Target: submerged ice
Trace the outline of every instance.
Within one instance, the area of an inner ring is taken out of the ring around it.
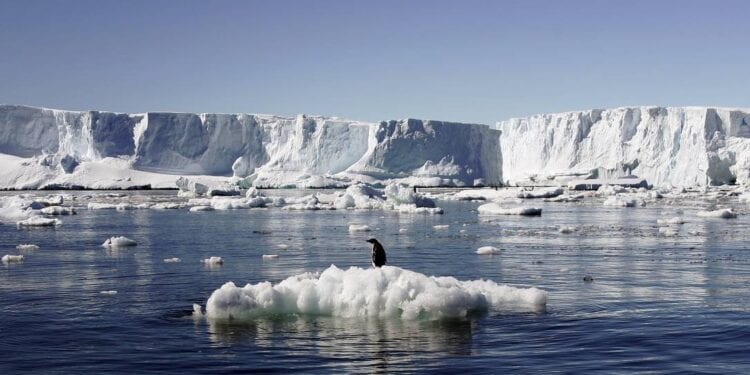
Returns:
[[[489,280],[460,281],[452,277],[440,277],[430,276],[398,267],[386,266],[377,269],[352,267],[343,270],[333,265],[320,273],[306,273],[290,277],[276,284],[265,282],[238,287],[232,282],[228,282],[213,292],[206,304],[206,315],[213,319],[248,319],[277,314],[297,314],[345,317],[399,317],[405,319],[432,319],[465,317],[470,314],[497,310],[528,311],[540,311],[546,307],[547,292],[534,288],[523,289],[499,284]]]

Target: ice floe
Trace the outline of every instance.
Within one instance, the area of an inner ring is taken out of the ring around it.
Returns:
[[[488,255],[499,254],[501,250],[495,247],[491,246],[485,246],[481,247],[476,250],[476,254],[483,255]]]
[[[479,214],[484,215],[511,215],[534,216],[540,216],[542,213],[542,209],[533,207],[516,207],[510,208],[502,207],[500,204],[492,202],[494,203],[487,203],[482,205],[477,208]]]
[[[136,241],[126,237],[122,236],[114,236],[108,239],[101,245],[104,247],[131,247],[137,245]]]

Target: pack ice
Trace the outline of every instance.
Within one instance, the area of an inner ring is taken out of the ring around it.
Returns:
[[[91,111],[67,111],[12,105],[0,105],[0,163],[3,167],[0,188],[24,189],[85,187],[92,188],[174,187],[178,175],[190,175],[192,180],[210,187],[231,177],[246,186],[279,187],[318,187],[347,186],[356,181],[375,183],[388,180],[402,180],[421,185],[472,186],[476,184],[497,184],[502,181],[499,132],[485,125],[466,124],[408,119],[374,123],[346,120],[333,117],[307,116],[286,117],[267,115],[229,114],[155,113],[131,114]]]

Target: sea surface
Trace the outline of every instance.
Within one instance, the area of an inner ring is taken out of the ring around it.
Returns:
[[[0,226],[0,255],[20,253],[14,247],[25,242],[40,246],[20,263],[0,264],[0,373],[248,373],[252,372],[355,373],[435,372],[460,373],[750,373],[750,219],[737,201],[720,202],[741,209],[738,219],[700,218],[695,213],[717,203],[663,201],[636,208],[611,208],[590,200],[579,203],[532,203],[544,209],[542,217],[480,217],[476,210],[481,202],[437,201],[445,215],[402,214],[386,211],[288,211],[275,208],[201,212],[147,209],[126,211],[78,209],[78,215],[59,217],[64,223],[56,228],[20,229],[6,220]],[[272,316],[251,321],[217,324],[192,315],[192,304],[204,305],[213,291],[229,280],[239,285],[269,281],[274,283],[304,272],[321,272],[333,264],[340,268],[370,267],[369,237],[376,237],[387,249],[389,264],[429,275],[452,276],[461,280],[487,279],[518,287],[538,287],[549,292],[546,311],[489,313],[462,319],[420,321],[391,318],[340,318],[321,316]],[[659,232],[657,220],[680,216],[687,222],[675,228],[678,236],[668,237]],[[134,248],[104,249],[103,240],[120,234],[138,241]],[[171,200],[176,192],[133,192],[123,199]],[[499,254],[484,257],[474,252],[483,245],[502,249]],[[208,267],[200,261],[211,256],[222,256],[224,265]],[[348,232],[351,223],[370,225],[372,232]],[[561,225],[576,228],[570,235],[558,232]],[[180,257],[180,263],[164,263],[165,258]],[[263,259],[262,254],[279,254],[277,259]]]

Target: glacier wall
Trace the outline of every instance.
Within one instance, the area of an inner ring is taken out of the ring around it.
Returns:
[[[657,186],[700,186],[750,182],[750,111],[737,109],[696,107],[665,108],[661,107],[630,107],[604,110],[595,110],[539,115],[498,122],[496,128],[501,130],[502,168],[504,179],[512,184],[532,178],[538,180],[564,175],[597,175],[604,178],[634,174]]]
[[[485,125],[452,123],[409,119],[376,123],[345,120],[333,117],[306,116],[286,117],[268,115],[167,113],[126,114],[94,111],[66,111],[11,105],[0,105],[0,155],[10,156],[15,166],[8,181],[0,176],[0,188],[43,188],[45,180],[60,180],[59,175],[75,175],[84,165],[86,174],[73,179],[85,186],[108,186],[100,181],[94,184],[86,181],[101,177],[93,172],[114,168],[148,172],[152,175],[203,175],[242,178],[259,186],[275,187],[290,186],[341,186],[357,181],[376,183],[397,178],[418,185],[441,186],[472,186],[476,183],[497,184],[502,181],[500,142],[500,132]],[[144,183],[132,177],[147,174],[116,173],[118,185]],[[4,168],[11,169],[10,162],[2,162]]]

